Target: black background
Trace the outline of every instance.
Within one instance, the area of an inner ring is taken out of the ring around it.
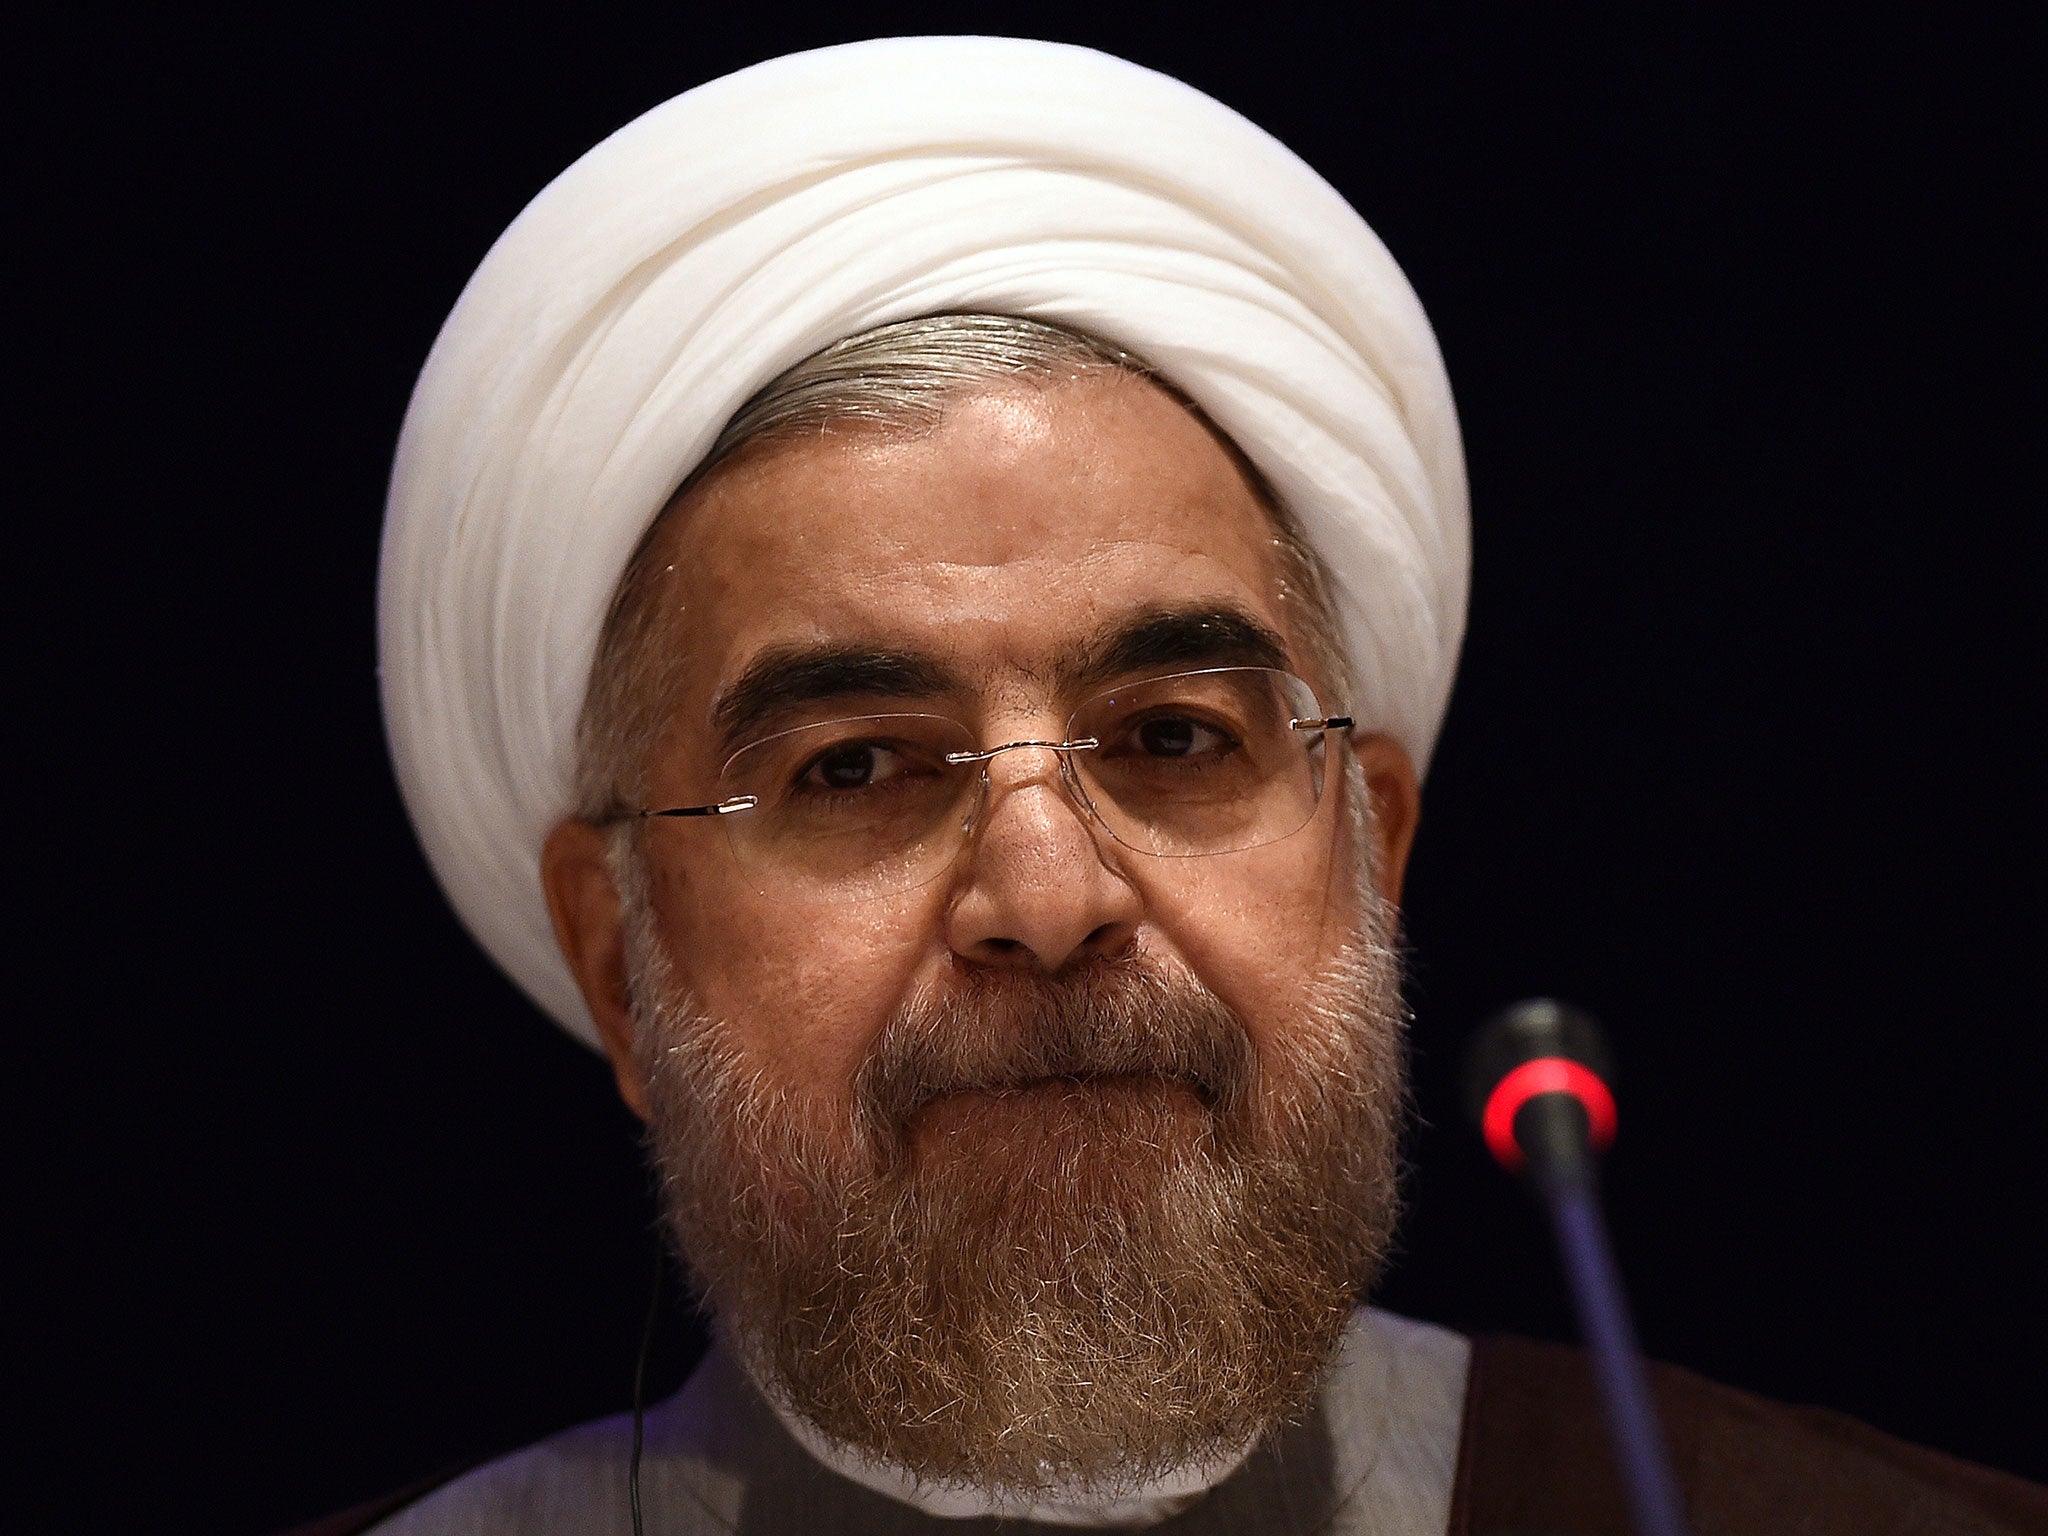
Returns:
[[[1467,1330],[1570,1331],[1541,1226],[1459,1120],[1457,1046],[1488,1010],[1537,990],[1575,998],[1607,1019],[1624,1065],[1610,1210],[1650,1351],[1738,1386],[1845,1409],[1907,1438],[2048,1478],[2041,1284],[2040,696],[2039,175],[2020,155],[2036,102],[2037,38],[1988,19],[1763,22],[1536,7],[1352,7],[1342,23],[1274,8],[873,6],[832,12],[668,7],[280,10],[272,21],[98,19],[36,54],[15,161],[27,192],[16,452],[19,790],[13,820],[25,1004],[12,1033],[19,1336],[10,1377],[38,1426],[9,1456],[35,1487],[24,1529],[263,1531],[625,1404],[651,1257],[635,1130],[598,1063],[537,1015],[457,929],[414,847],[383,756],[373,678],[372,595],[382,484],[411,381],[463,279],[528,196],[596,139],[676,91],[780,51],[894,31],[985,30],[1086,41],[1181,76],[1276,131],[1359,206],[1402,261],[1438,325],[1468,436],[1477,545],[1470,640],[1429,789],[1408,901],[1418,1103],[1411,1215],[1385,1304]],[[695,1345],[677,1320],[657,1352],[659,1386],[677,1381]]]

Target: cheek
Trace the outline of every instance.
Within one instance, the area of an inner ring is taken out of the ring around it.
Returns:
[[[1284,1038],[1298,1019],[1319,973],[1353,936],[1357,921],[1349,837],[1339,837],[1333,795],[1310,826],[1279,844],[1212,859],[1147,861],[1151,867],[1140,872],[1154,923],[1196,975],[1243,1020],[1262,1052]]]
[[[876,1035],[908,994],[922,953],[919,926],[897,911],[856,904],[797,907],[761,894],[725,860],[705,856],[695,864],[650,862],[654,914],[679,978],[702,1010],[728,1027],[752,1064],[778,1086],[841,1099]]]

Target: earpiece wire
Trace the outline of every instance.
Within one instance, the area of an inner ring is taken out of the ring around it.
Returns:
[[[659,1317],[666,1264],[665,1252],[658,1239],[655,1249],[655,1266],[649,1301],[636,1360],[633,1387],[633,1428],[629,1464],[629,1499],[633,1536],[644,1536],[641,1485],[641,1468],[643,1459],[646,1375]]]

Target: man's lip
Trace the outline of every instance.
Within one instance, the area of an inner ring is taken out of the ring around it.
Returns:
[[[1206,1104],[1212,1100],[1213,1093],[1182,1075],[1161,1071],[1121,1071],[1052,1074],[991,1084],[972,1084],[943,1090],[928,1100],[927,1104],[973,1094],[994,1099],[1006,1099],[1030,1093],[1049,1093],[1083,1089],[1122,1089],[1179,1088],[1191,1093]]]

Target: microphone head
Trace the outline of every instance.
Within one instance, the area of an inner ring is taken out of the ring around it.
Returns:
[[[1516,1003],[1484,1023],[1468,1046],[1464,1066],[1465,1106],[1497,1161],[1518,1174],[1535,1161],[1585,1160],[1589,1151],[1604,1151],[1613,1139],[1617,1115],[1611,1089],[1612,1059],[1599,1025],[1585,1012],[1553,999],[1537,998]]]

